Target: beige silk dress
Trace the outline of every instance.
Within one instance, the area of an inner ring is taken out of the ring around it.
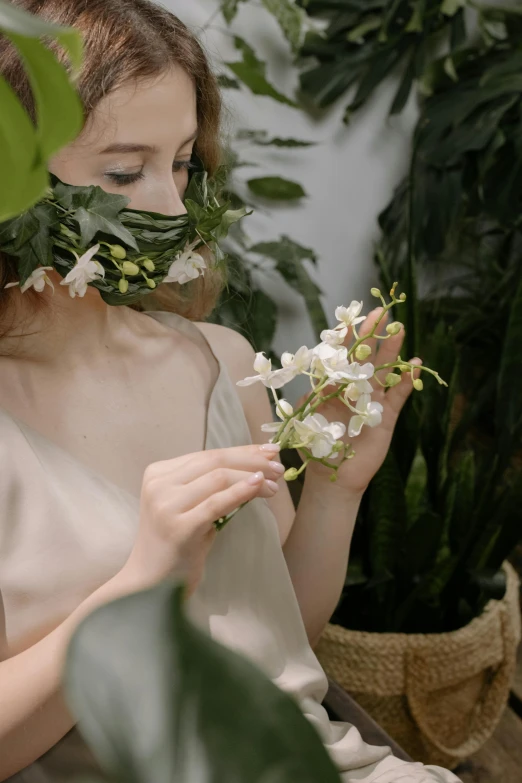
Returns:
[[[5,607],[7,640],[12,644],[39,628],[51,626],[69,614],[84,598],[121,569],[132,548],[139,517],[139,499],[96,473],[56,444],[0,409],[0,589]],[[246,506],[218,535],[208,557],[202,580],[185,606],[194,623],[221,643],[241,653],[258,665],[273,682],[296,699],[306,717],[312,723],[341,773],[343,782],[386,783],[449,783],[459,780],[454,774],[439,767],[405,762],[393,756],[389,748],[367,745],[354,725],[330,720],[322,704],[327,690],[327,678],[310,646],[281,547],[277,522],[265,500],[257,499]],[[186,334],[200,346],[216,369],[217,378],[209,400],[205,446],[210,449],[251,443],[251,437],[239,398],[225,366],[217,360],[202,333],[192,322],[167,312],[147,312],[162,323]],[[76,729],[72,730],[37,762],[8,779],[13,783],[55,783],[94,769],[94,761]]]

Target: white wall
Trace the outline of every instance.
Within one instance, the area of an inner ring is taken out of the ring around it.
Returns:
[[[273,152],[267,147],[249,150],[248,160],[263,162],[262,169],[240,169],[243,179],[277,173],[300,182],[310,196],[299,205],[274,207],[269,215],[258,213],[245,220],[245,228],[254,241],[272,239],[284,232],[300,243],[314,248],[319,255],[318,282],[325,294],[324,304],[331,321],[336,306],[354,299],[364,300],[366,310],[375,305],[368,290],[376,282],[372,261],[372,244],[378,233],[376,218],[379,212],[389,201],[394,187],[406,170],[411,134],[416,115],[413,99],[398,118],[386,119],[395,84],[385,84],[374,100],[358,114],[348,129],[340,123],[346,99],[319,121],[266,97],[254,96],[246,89],[225,91],[225,98],[231,112],[230,121],[234,127],[264,129],[275,135],[296,137],[321,142],[320,146],[296,151],[292,150]],[[280,90],[290,96],[297,83],[296,72],[292,65],[290,52],[276,22],[262,7],[249,0],[241,9],[231,28],[253,45],[260,58],[268,62],[267,76]],[[239,59],[224,21],[218,16],[206,31],[201,30],[217,8],[217,0],[161,0],[168,7],[197,32],[215,62]],[[313,343],[313,335],[301,300],[290,290],[282,291],[279,283],[271,289],[282,309],[276,345],[279,350],[293,350],[305,342]]]

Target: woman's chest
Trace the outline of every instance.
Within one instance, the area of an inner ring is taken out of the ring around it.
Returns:
[[[200,362],[188,358],[162,367],[138,366],[123,376],[113,372],[81,374],[76,378],[42,378],[32,394],[10,394],[7,386],[0,394],[0,406],[20,422],[94,472],[133,495],[139,497],[144,469],[153,462],[175,458],[186,453],[203,449],[205,444],[207,412],[212,378],[210,369]]]

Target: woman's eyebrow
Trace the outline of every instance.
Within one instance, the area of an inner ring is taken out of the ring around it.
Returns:
[[[113,143],[102,150],[99,154],[128,153],[144,152],[155,153],[159,150],[155,145],[150,145],[131,143]],[[180,147],[184,146],[197,137],[198,133],[198,129],[196,129],[193,134],[181,143]]]

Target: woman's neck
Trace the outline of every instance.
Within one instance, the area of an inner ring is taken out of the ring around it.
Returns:
[[[19,291],[15,291],[15,325],[9,337],[0,340],[0,355],[8,353],[20,360],[49,367],[74,368],[80,365],[95,365],[109,354],[117,354],[121,346],[125,344],[129,335],[129,316],[135,313],[127,307],[108,306],[102,299],[97,289],[89,286],[84,297],[70,298],[68,286],[60,286],[61,277],[56,270],[50,270],[48,274],[54,285],[54,293],[48,284],[40,294],[44,305],[40,311],[30,313],[27,301]]]

